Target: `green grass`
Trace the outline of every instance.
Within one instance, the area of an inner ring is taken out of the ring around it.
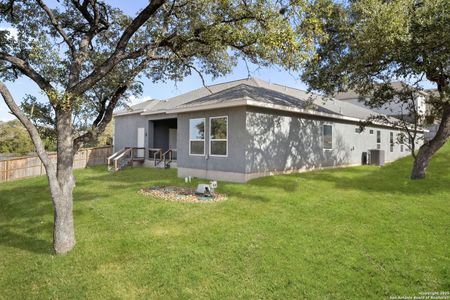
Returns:
[[[46,179],[42,177],[0,184],[0,299],[143,298],[233,298],[385,299],[391,296],[417,295],[421,292],[450,291],[450,143],[433,159],[426,181],[412,181],[408,180],[411,164],[410,159],[404,159],[381,168],[367,166],[262,178],[246,184],[220,183],[220,191],[229,195],[229,201],[207,204],[172,203],[141,196],[137,192],[140,188],[156,184],[184,184],[173,170],[134,168],[110,175],[101,167],[78,171],[75,195],[75,213],[77,246],[70,254],[61,257],[52,255],[52,209]]]

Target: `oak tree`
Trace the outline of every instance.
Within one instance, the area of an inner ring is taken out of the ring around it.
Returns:
[[[431,158],[450,139],[450,0],[399,0],[395,1],[373,0],[341,1],[323,0],[316,2],[306,18],[311,20],[302,23],[302,30],[310,31],[314,37],[315,54],[308,62],[302,77],[312,88],[330,95],[351,89],[359,93],[366,104],[372,107],[382,107],[399,101],[404,103],[405,108],[411,107],[407,115],[415,116],[414,105],[409,105],[412,93],[422,90],[426,79],[438,89],[436,95],[431,95],[426,102],[430,108],[426,111],[439,120],[440,125],[434,138],[424,143],[416,153],[411,175],[411,179],[420,179],[425,177],[427,167]],[[392,80],[403,80],[413,88],[395,90],[390,88]]]
[[[229,73],[240,57],[258,65],[278,64],[287,68],[296,66],[309,52],[310,43],[302,41],[292,27],[292,22],[283,12],[281,1],[237,0],[151,0],[133,18],[100,0],[61,0],[51,7],[43,0],[0,0],[0,22],[15,30],[18,36],[13,36],[6,30],[0,31],[0,77],[4,82],[25,76],[38,85],[53,111],[57,145],[57,161],[54,165],[48,157],[36,127],[13,99],[5,83],[0,83],[0,92],[11,111],[27,129],[46,170],[54,209],[54,251],[59,254],[69,252],[75,246],[75,236],[73,214],[73,191],[75,184],[73,169],[74,155],[80,147],[96,139],[111,120],[114,108],[123,100],[138,76],[145,76],[155,82],[167,80],[180,80],[193,72],[214,77]],[[76,113],[87,108],[92,114],[89,126],[82,132],[75,130],[74,120]]]

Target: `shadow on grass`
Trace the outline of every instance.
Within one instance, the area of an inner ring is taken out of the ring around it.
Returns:
[[[320,170],[303,173],[260,178],[249,182],[248,186],[265,187],[280,189],[286,192],[294,192],[301,187],[301,183],[302,179],[326,182],[333,184],[333,188],[348,190],[356,190],[368,192],[393,193],[398,193],[408,195],[421,195],[445,192],[449,190],[448,183],[450,180],[450,170],[442,166],[450,165],[450,155],[446,152],[441,152],[434,157],[430,166],[427,172],[427,178],[423,180],[410,180],[410,173],[413,161],[410,157],[404,158],[381,167],[365,166]]]
[[[40,254],[49,254],[53,253],[52,242],[48,240],[38,239],[35,235],[37,232],[48,231],[52,230],[52,224],[48,223],[39,225],[32,228],[29,228],[30,225],[27,223],[25,224],[27,231],[31,231],[30,234],[18,233],[17,231],[21,231],[25,229],[25,227],[20,227],[16,225],[0,225],[0,244],[6,246]]]
[[[42,223],[44,219],[49,219],[53,212],[50,194],[46,180],[38,179],[32,179],[33,183],[28,180],[13,182],[9,183],[1,189],[0,212],[0,244],[11,247],[37,253],[52,253],[52,245],[51,240],[44,240],[37,237],[39,233],[47,231],[51,234],[52,226],[50,223]]]
[[[107,173],[102,169],[97,167],[90,169],[96,171],[92,176],[88,176],[84,178],[84,182],[80,182],[80,186],[85,185],[91,185],[86,181],[98,181],[111,183],[112,182],[130,184],[141,183],[151,181],[165,180],[169,179],[172,181],[182,181],[176,177],[176,169],[161,169],[140,167],[128,168],[112,173]]]

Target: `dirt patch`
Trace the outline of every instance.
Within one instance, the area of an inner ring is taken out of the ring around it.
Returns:
[[[144,188],[139,191],[139,193],[145,196],[152,196],[161,199],[169,201],[183,202],[196,203],[207,203],[223,201],[227,199],[226,195],[215,193],[211,196],[196,195],[194,188],[187,187],[167,186],[151,186],[153,187]]]

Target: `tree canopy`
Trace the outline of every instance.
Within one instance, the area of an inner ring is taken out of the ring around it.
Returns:
[[[315,7],[308,16],[313,21],[301,23],[304,30],[313,32],[315,49],[314,54],[305,65],[305,70],[302,75],[302,79],[309,84],[311,88],[332,95],[339,91],[354,90],[361,94],[361,98],[369,107],[380,107],[393,102],[399,102],[414,115],[415,106],[411,104],[411,95],[422,90],[425,83],[432,82],[439,93],[428,98],[429,111],[440,121],[440,127],[434,139],[425,143],[420,149],[416,158],[412,178],[423,178],[430,157],[450,138],[450,0],[402,0],[394,1],[372,0],[362,0],[346,2],[327,0],[315,2]],[[394,89],[390,83],[395,80],[401,80],[407,83],[402,89]]]
[[[34,147],[30,138],[26,130],[21,123],[17,120],[6,122],[0,122],[0,153],[10,153],[19,154],[23,155],[33,151]]]
[[[302,15],[302,1],[296,4],[296,11],[286,8],[290,1],[234,0],[151,0],[133,17],[126,15],[119,9],[97,0],[63,0],[50,7],[44,0],[0,0],[0,22],[17,31],[17,39],[6,31],[0,31],[0,80],[12,81],[21,76],[26,76],[36,83],[49,102],[40,106],[40,111],[47,111],[44,117],[48,120],[53,118],[57,144],[58,161],[55,165],[49,160],[36,126],[29,118],[31,110],[26,114],[18,107],[5,84],[0,83],[0,92],[8,106],[26,128],[46,169],[55,210],[54,245],[56,253],[64,253],[71,250],[75,243],[72,209],[72,193],[75,182],[72,170],[74,152],[83,145],[95,141],[111,120],[113,110],[131,94],[138,94],[140,90],[137,80],[142,75],[154,81],[179,80],[192,73],[216,77],[230,72],[240,58],[259,65],[277,65],[295,70],[310,53],[313,41],[299,34],[295,25]],[[76,121],[81,113],[90,123],[79,127]]]

